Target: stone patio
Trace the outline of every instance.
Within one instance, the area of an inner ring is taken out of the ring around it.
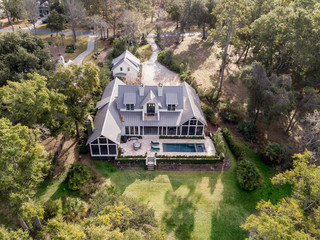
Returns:
[[[212,141],[209,137],[205,137],[205,139],[161,139],[157,136],[143,136],[143,138],[138,140],[134,140],[128,141],[125,143],[121,143],[120,146],[123,152],[122,156],[131,156],[144,155],[147,153],[148,156],[154,156],[155,152],[157,155],[180,156],[215,156],[216,153],[214,145]],[[205,146],[206,152],[163,152],[163,143],[184,143],[188,144],[203,143]],[[160,147],[160,150],[156,151],[151,149],[151,141],[161,143],[158,145],[153,147]],[[137,141],[141,142],[141,148],[137,150],[134,150],[133,145]]]

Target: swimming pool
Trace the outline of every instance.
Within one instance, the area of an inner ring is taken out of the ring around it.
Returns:
[[[206,152],[204,144],[200,143],[192,144],[187,144],[169,143],[163,143],[163,152]]]

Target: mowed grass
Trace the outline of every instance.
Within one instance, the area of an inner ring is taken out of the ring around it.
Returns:
[[[243,239],[247,237],[247,232],[243,231],[240,226],[249,215],[255,212],[256,203],[261,199],[269,199],[273,202],[277,202],[283,197],[290,193],[290,186],[273,186],[270,182],[270,177],[274,174],[273,170],[264,164],[252,151],[248,150],[251,159],[256,163],[264,177],[263,184],[260,189],[250,193],[242,190],[238,187],[235,180],[234,173],[236,163],[229,149],[227,154],[231,160],[232,164],[230,169],[223,171],[215,171],[201,172],[197,171],[189,172],[177,172],[133,170],[120,171],[104,162],[95,162],[95,165],[106,178],[124,195],[138,199],[150,206],[154,208],[157,218],[167,233],[170,239]]]
[[[49,200],[56,200],[65,197],[69,196],[70,197],[77,197],[82,198],[81,194],[78,192],[69,190],[65,181],[65,180],[67,173],[63,173],[58,177],[57,178],[47,182],[42,183],[38,189],[37,193],[35,197],[36,201],[43,203]]]

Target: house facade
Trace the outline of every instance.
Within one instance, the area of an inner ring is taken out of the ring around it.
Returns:
[[[50,7],[48,1],[44,0],[37,0],[38,5],[39,9],[39,16],[42,17],[48,16],[50,12]]]
[[[146,135],[159,136],[204,136],[204,128],[207,124],[201,108],[199,97],[191,86],[184,82],[177,86],[145,86],[127,85],[117,78],[110,82],[105,89],[101,100],[97,103],[96,107],[98,110],[94,122],[94,131],[89,137],[87,142],[90,146],[90,152],[92,157],[104,157],[117,156],[118,152],[118,147],[122,136],[142,136]]]
[[[132,53],[127,50],[126,51],[112,61],[113,66],[111,70],[113,74],[114,77],[125,77],[130,80],[131,79],[137,79],[141,71],[141,63],[139,59],[135,57]]]

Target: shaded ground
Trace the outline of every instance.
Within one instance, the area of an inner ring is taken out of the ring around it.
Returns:
[[[76,161],[79,157],[77,146],[77,139],[72,139],[65,141],[63,148],[58,158],[54,168],[53,176],[51,181],[45,182],[40,186],[38,191],[36,195],[36,201],[44,202],[50,199],[53,200],[57,199],[66,194],[73,196],[79,196],[79,192],[74,192],[68,191],[64,181],[66,177],[67,172],[71,164]],[[49,138],[43,142],[45,149],[51,153],[54,153],[57,149],[60,143],[59,139],[63,136],[59,136],[58,140]]]
[[[70,35],[65,35],[64,39],[62,40],[60,36],[61,35],[51,34],[39,34],[36,36],[38,36],[46,41],[49,45],[49,49],[53,60],[59,60],[60,56],[64,57],[65,61],[67,61],[70,59],[72,60],[77,57],[80,53],[84,52],[87,48],[88,36],[77,36],[77,47],[74,53],[65,53],[66,47],[68,45],[73,43],[72,36]]]

